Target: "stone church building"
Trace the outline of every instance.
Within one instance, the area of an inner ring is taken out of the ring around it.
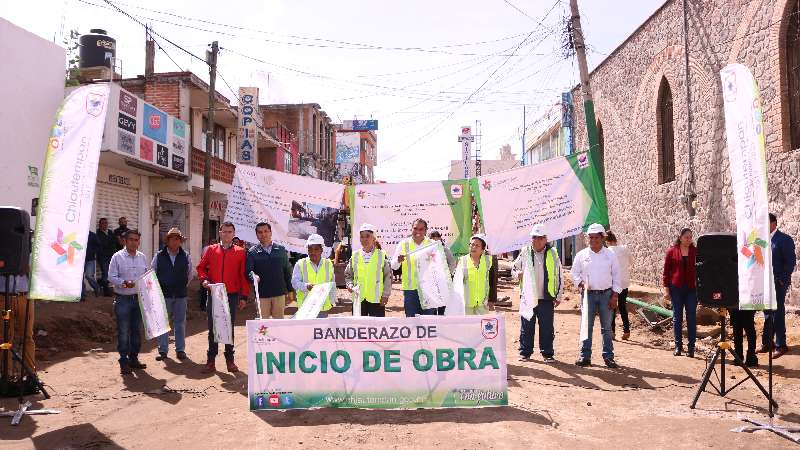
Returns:
[[[720,70],[729,63],[741,63],[751,69],[760,88],[764,112],[770,208],[779,217],[779,228],[794,238],[800,251],[800,0],[668,0],[590,73],[600,140],[611,227],[622,242],[630,245],[633,258],[632,279],[639,284],[660,286],[665,249],[675,240],[681,228],[691,227],[696,235],[715,231],[735,231],[735,215],[726,143]],[[573,89],[576,149],[588,148],[580,87]],[[788,303],[800,304],[800,271],[795,271]]]

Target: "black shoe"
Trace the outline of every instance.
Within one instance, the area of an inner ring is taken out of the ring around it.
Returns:
[[[681,356],[682,354],[682,348],[680,347],[676,347],[674,350],[673,355],[676,356]]]
[[[613,358],[604,358],[604,362],[607,367],[613,369],[618,369],[619,367],[619,365],[615,362]]]
[[[587,367],[591,365],[591,363],[590,359],[586,358],[580,358],[582,359],[578,359],[575,363],[576,366],[585,367]]]
[[[155,357],[156,361],[162,361],[166,359],[167,359],[167,353],[165,352],[159,352],[159,356]]]
[[[753,368],[759,367],[759,364],[757,356],[753,353],[748,355],[745,361],[745,365],[748,367]]]
[[[129,375],[133,373],[128,363],[120,363],[120,373],[123,375]]]
[[[695,350],[695,349],[694,345],[690,345],[688,348],[687,354],[686,356],[690,358],[694,358]]]
[[[145,369],[147,366],[137,360],[133,360],[128,363],[128,366],[132,369]]]
[[[177,352],[177,359],[182,361],[188,359],[186,353],[181,351],[182,352]]]
[[[553,363],[557,361],[551,356],[543,356],[543,362],[548,363]]]
[[[530,356],[520,355],[518,361],[524,362],[531,361],[531,357]]]

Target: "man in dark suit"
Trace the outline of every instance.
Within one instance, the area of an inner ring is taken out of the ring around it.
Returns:
[[[103,291],[105,296],[111,296],[113,293],[108,281],[108,273],[110,261],[117,248],[117,239],[109,228],[108,218],[100,218],[98,224],[96,235],[98,243],[97,258],[97,264],[99,264],[101,273],[101,279],[99,283]]]
[[[795,245],[793,239],[786,234],[777,229],[777,218],[775,214],[769,213],[770,223],[773,270],[777,299],[777,310],[764,310],[765,321],[762,339],[762,346],[758,353],[764,353],[774,350],[773,358],[777,359],[788,352],[786,337],[785,312],[785,300],[787,292],[791,284],[791,276],[795,269],[796,263]]]

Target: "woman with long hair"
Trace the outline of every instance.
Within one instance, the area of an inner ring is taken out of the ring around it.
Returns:
[[[663,275],[664,299],[671,302],[673,314],[673,326],[675,345],[674,356],[680,356],[683,350],[682,341],[683,318],[685,313],[686,319],[688,340],[687,357],[694,357],[696,334],[696,317],[697,301],[695,268],[696,254],[696,248],[693,242],[693,233],[691,229],[684,227],[674,243],[667,251],[665,258]]]

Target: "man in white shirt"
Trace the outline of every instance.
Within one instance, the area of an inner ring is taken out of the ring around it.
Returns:
[[[424,219],[418,218],[413,223],[411,237],[404,239],[397,244],[394,255],[391,262],[391,269],[396,270],[402,266],[402,285],[404,300],[404,308],[406,317],[414,317],[418,315],[437,315],[437,309],[433,308],[423,309],[421,305],[418,290],[418,275],[415,268],[413,252],[432,243],[426,236],[428,227],[427,223]]]
[[[589,301],[583,303],[582,318],[585,322],[588,314],[587,329],[587,338],[582,342],[581,357],[576,361],[576,365],[584,367],[591,365],[592,341],[592,335],[594,323],[594,316],[599,312],[603,342],[603,358],[607,368],[619,368],[614,359],[611,320],[617,305],[618,295],[621,291],[619,263],[614,253],[603,245],[605,229],[602,225],[596,223],[589,226],[587,232],[590,247],[581,250],[575,257],[572,268],[572,275],[575,285],[586,292]]]
[[[380,317],[385,317],[385,307],[391,294],[392,284],[392,273],[386,252],[376,247],[375,227],[370,224],[366,223],[360,227],[359,234],[361,249],[353,253],[345,269],[345,279],[348,290],[353,293],[355,288],[358,287],[358,297],[353,301],[359,301],[361,316]]]
[[[126,375],[131,374],[133,369],[143,369],[147,366],[139,362],[138,357],[141,347],[141,338],[142,318],[137,297],[136,280],[148,270],[149,266],[144,254],[138,250],[141,234],[134,229],[126,231],[124,239],[125,247],[114,254],[111,259],[109,266],[108,279],[115,292],[114,311],[117,323],[117,349],[120,355],[119,361],[121,374]]]

